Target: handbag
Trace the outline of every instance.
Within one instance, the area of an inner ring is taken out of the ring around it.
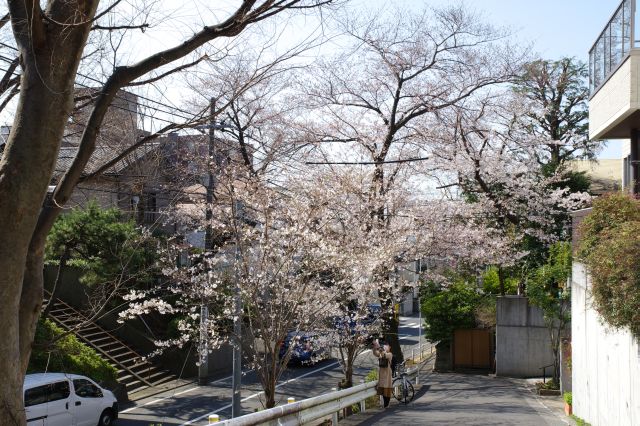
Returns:
[[[389,365],[389,361],[385,354],[383,356],[379,358],[379,367],[382,368],[387,368]]]

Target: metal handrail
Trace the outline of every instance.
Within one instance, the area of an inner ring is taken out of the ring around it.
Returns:
[[[376,394],[376,382],[368,382],[363,384],[346,389],[325,394],[315,397],[239,417],[221,422],[221,425],[233,426],[274,425],[302,425],[336,413],[342,409],[358,403]]]
[[[546,368],[555,366],[555,364],[551,364],[544,366],[538,368],[543,370],[543,383],[546,383]]]

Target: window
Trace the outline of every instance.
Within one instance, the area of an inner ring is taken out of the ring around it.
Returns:
[[[50,386],[49,396],[48,400],[49,402],[68,398],[70,394],[69,382],[67,380],[54,383],[53,382]]]
[[[48,389],[49,385],[45,385],[27,389],[24,393],[24,401],[25,407],[46,403],[47,399]]]
[[[70,391],[69,382],[66,380],[48,384],[25,390],[24,397],[25,407],[65,399],[69,397]]]
[[[85,379],[74,379],[73,382],[75,390],[75,394],[81,397],[85,398],[89,398],[102,397],[103,395],[100,389],[95,385],[91,382]]]

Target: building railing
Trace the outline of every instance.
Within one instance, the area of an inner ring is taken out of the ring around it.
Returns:
[[[629,56],[630,52],[635,46],[635,26],[636,0],[623,0],[618,7],[593,45],[589,52],[589,84],[591,94],[594,94],[607,80],[611,74],[616,71],[619,65]]]

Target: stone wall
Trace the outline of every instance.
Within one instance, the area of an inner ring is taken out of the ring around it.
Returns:
[[[549,332],[545,325],[542,312],[539,308],[529,305],[527,297],[518,296],[505,296],[497,298],[496,351],[496,375],[511,377],[542,377],[543,372],[541,367],[553,364],[554,358],[551,348]],[[552,367],[548,367],[547,375],[552,374]]]

